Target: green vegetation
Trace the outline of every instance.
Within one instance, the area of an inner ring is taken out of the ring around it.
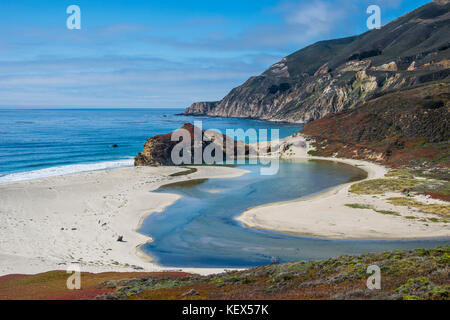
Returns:
[[[345,204],[345,206],[356,209],[374,209],[374,207],[370,205],[360,204]]]
[[[192,168],[182,167],[188,170],[186,170],[182,171],[171,174],[170,177],[174,177],[187,175],[197,172],[197,169],[193,168]]]
[[[419,175],[419,172],[405,169],[390,170],[385,176],[385,179],[378,179],[360,182],[351,186],[350,192],[357,194],[383,194],[386,192],[401,192],[422,194],[446,201],[450,201],[450,182],[448,181],[432,179],[424,177],[428,174],[423,171],[420,172],[421,178],[415,178],[415,175]]]
[[[381,210],[377,209],[371,205],[361,204],[345,204],[345,206],[356,209],[366,209],[375,211],[375,212],[387,215],[391,215],[400,216],[400,215],[398,212],[386,210]]]
[[[395,179],[378,179],[365,181],[355,184],[350,187],[350,192],[357,194],[382,194],[388,192],[400,192],[405,189],[409,189],[414,187],[421,183],[421,181],[415,179],[407,178],[397,178]]]
[[[387,177],[393,177],[398,178],[413,179],[414,177],[414,175],[410,172],[404,169],[393,169],[395,170],[391,170],[384,176]]]
[[[375,210],[376,212],[387,215],[392,215],[399,216],[401,215],[397,212],[388,210]]]
[[[115,300],[128,299],[142,299],[165,300],[177,299],[216,300],[258,299],[360,299],[449,300],[450,280],[447,269],[450,264],[450,245],[431,249],[418,249],[407,251],[391,251],[358,255],[345,255],[325,260],[291,262],[283,264],[275,264],[239,271],[232,271],[205,276],[196,275],[180,272],[127,273],[111,272],[96,274],[82,273],[82,290],[66,290],[67,275],[65,271],[55,271],[34,275],[17,275],[10,277],[0,277],[0,299],[111,299]],[[382,278],[381,290],[370,290],[366,288],[366,282],[369,276],[367,268],[372,265],[380,266]]]
[[[450,201],[450,181],[434,180],[427,179],[420,184],[413,188],[413,191],[418,193],[423,194],[429,195],[435,198],[446,201]]]
[[[429,213],[445,216],[450,216],[450,205],[446,204],[425,204],[414,199],[405,197],[394,197],[388,199],[387,198],[388,202],[394,205],[399,206],[406,206],[416,208],[424,212]]]
[[[97,299],[216,299],[221,300],[244,299],[362,299],[445,300],[449,299],[449,289],[448,266],[450,262],[450,245],[433,249],[418,249],[414,250],[376,253],[368,253],[356,256],[347,255],[320,261],[304,261],[282,264],[274,264],[242,271],[232,271],[208,276],[190,275],[175,277],[161,277],[147,276],[134,279],[103,282],[102,285],[115,291],[101,294]],[[383,277],[381,290],[366,290],[367,268],[371,265],[379,265]]]
[[[415,300],[428,299],[437,300],[448,299],[450,295],[450,286],[435,286],[430,282],[428,278],[424,277],[418,277],[416,278],[411,278],[404,284],[397,289],[398,292],[403,295],[403,300]]]

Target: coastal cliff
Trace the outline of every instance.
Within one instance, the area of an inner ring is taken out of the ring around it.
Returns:
[[[432,2],[397,19],[378,30],[372,30],[358,36],[315,43],[284,58],[259,76],[251,77],[242,85],[234,89],[220,101],[195,103],[184,111],[186,115],[201,115],[223,117],[251,118],[305,123],[322,118],[327,115],[360,107],[372,100],[395,91],[417,87],[440,81],[448,81],[450,73],[450,2],[441,0]]]

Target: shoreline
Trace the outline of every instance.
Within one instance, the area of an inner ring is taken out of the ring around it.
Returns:
[[[224,119],[230,119],[249,120],[253,120],[257,121],[274,123],[287,124],[294,124],[303,125],[303,127],[306,123],[305,122],[293,121],[284,120],[268,119],[264,119],[252,117],[233,117],[229,116]],[[216,116],[204,114],[191,114],[179,113],[173,115],[178,116],[189,116],[193,117],[202,118],[200,117],[215,119],[213,118],[225,118],[223,116]]]
[[[13,172],[6,174],[0,176],[0,185],[11,183],[56,177],[60,176],[76,174],[99,171],[116,169],[120,168],[131,167],[133,166],[134,158],[130,157],[130,158],[106,161],[87,163],[77,163],[65,165],[26,171]]]
[[[356,195],[349,192],[350,185],[369,180],[383,178],[390,169],[379,164],[363,160],[309,156],[308,151],[313,150],[303,135],[299,134],[278,141],[277,149],[282,150],[284,145],[289,144],[293,145],[288,150],[275,153],[285,159],[312,160],[326,160],[351,165],[367,172],[367,177],[361,180],[345,183],[316,194],[293,200],[268,204],[248,209],[234,219],[245,227],[253,229],[264,230],[314,238],[338,240],[426,240],[450,237],[450,230],[447,223],[436,223],[428,224],[416,221],[420,218],[430,217],[435,215],[420,212],[407,207],[397,207],[387,204],[384,200],[389,197],[399,196],[399,194],[389,193],[384,197],[380,195]],[[374,206],[379,209],[399,211],[399,216],[380,214],[367,209],[353,209],[345,205],[359,203]],[[409,217],[414,217],[416,220],[408,220]]]
[[[96,273],[113,271],[122,272],[180,271],[180,269],[158,265],[140,248],[153,239],[138,232],[142,223],[148,215],[162,211],[178,199],[178,195],[152,192],[164,184],[202,178],[232,178],[246,174],[247,170],[216,166],[200,166],[196,172],[189,175],[170,176],[187,169],[178,167],[127,167],[87,172],[30,180],[0,184],[0,227],[2,234],[0,241],[0,275],[13,274],[32,274],[54,270],[65,270],[71,265],[79,265],[83,271]],[[225,268],[183,268],[183,271],[201,274],[207,274],[223,272]],[[124,242],[117,242],[118,235],[123,235]]]
[[[197,171],[188,175],[172,175],[187,169],[179,167],[129,167],[113,168],[0,184],[0,228],[5,239],[0,239],[0,275],[37,273],[52,270],[62,270],[70,264],[80,264],[83,272],[97,273],[110,271],[129,272],[179,271],[201,274],[218,273],[237,268],[164,267],[159,265],[141,248],[154,239],[138,232],[148,215],[162,212],[181,197],[175,194],[151,192],[163,185],[197,179],[231,178],[244,175],[249,171],[225,166],[199,166]],[[368,173],[364,180],[348,182],[300,199],[267,204],[252,208],[235,217],[244,227],[322,239],[406,240],[446,238],[450,236],[448,229],[432,230],[429,236],[418,236],[413,231],[412,236],[391,236],[385,232],[358,233],[359,225],[342,219],[347,215],[363,220],[368,218],[373,223],[383,219],[382,228],[389,230],[391,222],[399,217],[379,215],[362,210],[346,208],[337,210],[338,215],[322,214],[323,205],[339,206],[352,184],[384,176],[389,169],[376,163],[360,160],[320,157],[314,157],[307,154],[311,147],[307,143],[298,148],[298,141],[306,142],[303,136],[297,135],[278,141],[279,151],[284,143],[292,143],[294,147],[274,155],[281,155],[282,159],[331,161],[350,165]],[[322,220],[299,221],[299,205],[316,205],[307,209]],[[43,212],[38,218],[43,219],[37,226],[31,226],[34,216],[30,218],[30,212],[39,211],[41,205]],[[364,196],[354,195],[351,201],[380,201]],[[17,230],[9,226],[13,223],[24,222],[28,217],[30,221]],[[338,222],[333,233],[326,225],[336,217]],[[53,207],[49,209],[44,201],[36,201],[43,198],[53,199]],[[56,224],[75,224],[62,232]],[[54,210],[64,213],[54,219],[48,219]],[[16,236],[28,244],[33,248],[18,244]],[[77,233],[74,237],[65,237],[66,230]],[[124,244],[116,240],[119,234],[124,236]],[[81,227],[71,218],[72,213],[80,221]],[[36,229],[45,233],[44,237],[36,235]],[[61,197],[62,202],[58,204],[54,192]],[[54,249],[49,248],[48,241],[53,241]],[[101,248],[88,248],[93,243]],[[112,216],[108,210],[116,211]],[[21,202],[20,211],[16,204]],[[78,227],[85,230],[80,234]],[[402,222],[402,229],[408,226]],[[277,212],[276,220],[272,213]],[[37,251],[43,256],[36,256]],[[82,252],[86,246],[88,251]]]

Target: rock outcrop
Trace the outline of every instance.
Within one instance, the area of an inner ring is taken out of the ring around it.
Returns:
[[[234,89],[219,102],[195,103],[185,110],[185,114],[224,117],[253,118],[265,120],[275,120],[295,122],[307,122],[321,118],[329,114],[357,108],[372,99],[396,90],[411,88],[447,78],[450,74],[448,61],[450,57],[450,35],[448,31],[450,22],[450,4],[445,0],[432,2],[393,21],[379,30],[372,30],[361,35],[347,38],[319,42],[287,56],[260,75],[249,79],[242,85]]]
[[[143,148],[143,152],[138,154],[135,158],[134,166],[169,166],[207,163],[202,156],[200,162],[194,159],[195,152],[194,148],[195,130],[201,133],[201,155],[208,146],[208,150],[221,150],[222,156],[221,161],[232,158],[236,155],[243,155],[248,156],[250,152],[248,144],[233,139],[217,132],[213,134],[210,132],[197,128],[190,123],[186,123],[179,129],[171,133],[163,135],[158,135],[148,139]],[[186,149],[188,153],[188,161],[181,163],[174,163],[172,156],[172,149],[183,140],[181,129],[188,134],[190,141],[186,142],[189,147]],[[227,142],[233,143],[233,154],[227,153]],[[211,156],[216,156],[213,151]]]
[[[203,115],[212,111],[216,106],[219,102],[199,102],[192,104],[190,107],[190,111],[189,111],[191,115]]]

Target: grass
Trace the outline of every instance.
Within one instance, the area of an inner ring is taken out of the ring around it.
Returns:
[[[376,212],[387,215],[392,215],[399,216],[401,215],[397,212],[388,210],[375,210]]]
[[[450,205],[446,204],[426,204],[411,198],[403,197],[394,197],[388,199],[387,198],[388,202],[396,206],[406,206],[415,208],[421,210],[422,212],[440,215],[446,217],[450,216]]]
[[[170,279],[149,277],[126,280],[116,284],[116,292],[103,294],[104,299],[189,299],[202,300],[206,299],[221,300],[246,299],[383,299],[449,300],[450,290],[447,269],[450,258],[450,246],[432,249],[418,249],[410,251],[402,251],[375,253],[367,253],[359,256],[349,255],[318,261],[303,261],[269,265],[241,271],[233,271],[207,276],[195,275]],[[367,267],[375,264],[380,266],[383,277],[383,284],[381,290],[366,290]],[[199,295],[191,296],[182,295],[193,288]]]
[[[355,203],[357,204],[345,204],[345,206],[356,209],[365,209],[372,210],[378,213],[387,215],[391,215],[400,216],[400,215],[398,212],[386,210],[381,210],[377,209],[371,205],[361,204],[359,204]]]
[[[422,182],[419,180],[408,178],[397,178],[395,179],[378,179],[365,181],[355,184],[350,187],[350,192],[361,195],[364,194],[383,194],[387,192],[401,192],[405,189],[410,189],[420,184]]]
[[[431,197],[446,201],[450,201],[450,182],[446,181],[438,180],[428,180],[428,179],[414,188],[414,191],[417,192],[421,194],[430,195]]]
[[[408,179],[409,178],[414,178],[414,175],[410,172],[406,170],[400,169],[396,169],[388,172],[385,176],[387,177],[404,178]]]
[[[417,174],[404,169],[390,170],[386,175],[387,178],[365,181],[355,184],[350,187],[350,192],[357,194],[383,194],[387,192],[402,192],[406,189],[410,192],[431,196],[433,198],[446,201],[450,201],[450,181],[440,180],[427,178],[422,175],[422,179],[415,179],[414,175]]]
[[[374,209],[374,207],[370,205],[360,204],[345,204],[345,206],[356,209]]]
[[[382,299],[448,300],[450,296],[450,280],[448,276],[448,266],[450,262],[450,245],[431,249],[418,249],[407,251],[391,251],[358,255],[345,255],[325,260],[292,262],[284,264],[273,264],[245,270],[227,272],[205,276],[176,272],[142,273],[123,273],[113,272],[97,274],[82,273],[82,290],[67,290],[66,281],[69,275],[64,271],[52,271],[47,273],[34,275],[12,275],[0,277],[0,299],[115,299],[202,300],[246,300],[279,299],[283,300],[320,299]],[[366,283],[368,276],[367,269],[371,265],[379,265],[382,273],[382,288],[378,290],[367,290]],[[185,296],[192,289],[196,290],[199,295]]]
[[[192,168],[182,167],[188,170],[186,170],[182,171],[171,174],[170,173],[170,177],[174,177],[187,175],[197,172],[197,170],[196,168]]]
[[[428,218],[429,223],[430,222],[437,223],[449,223],[449,221],[448,220],[435,218],[434,217],[432,218]]]

